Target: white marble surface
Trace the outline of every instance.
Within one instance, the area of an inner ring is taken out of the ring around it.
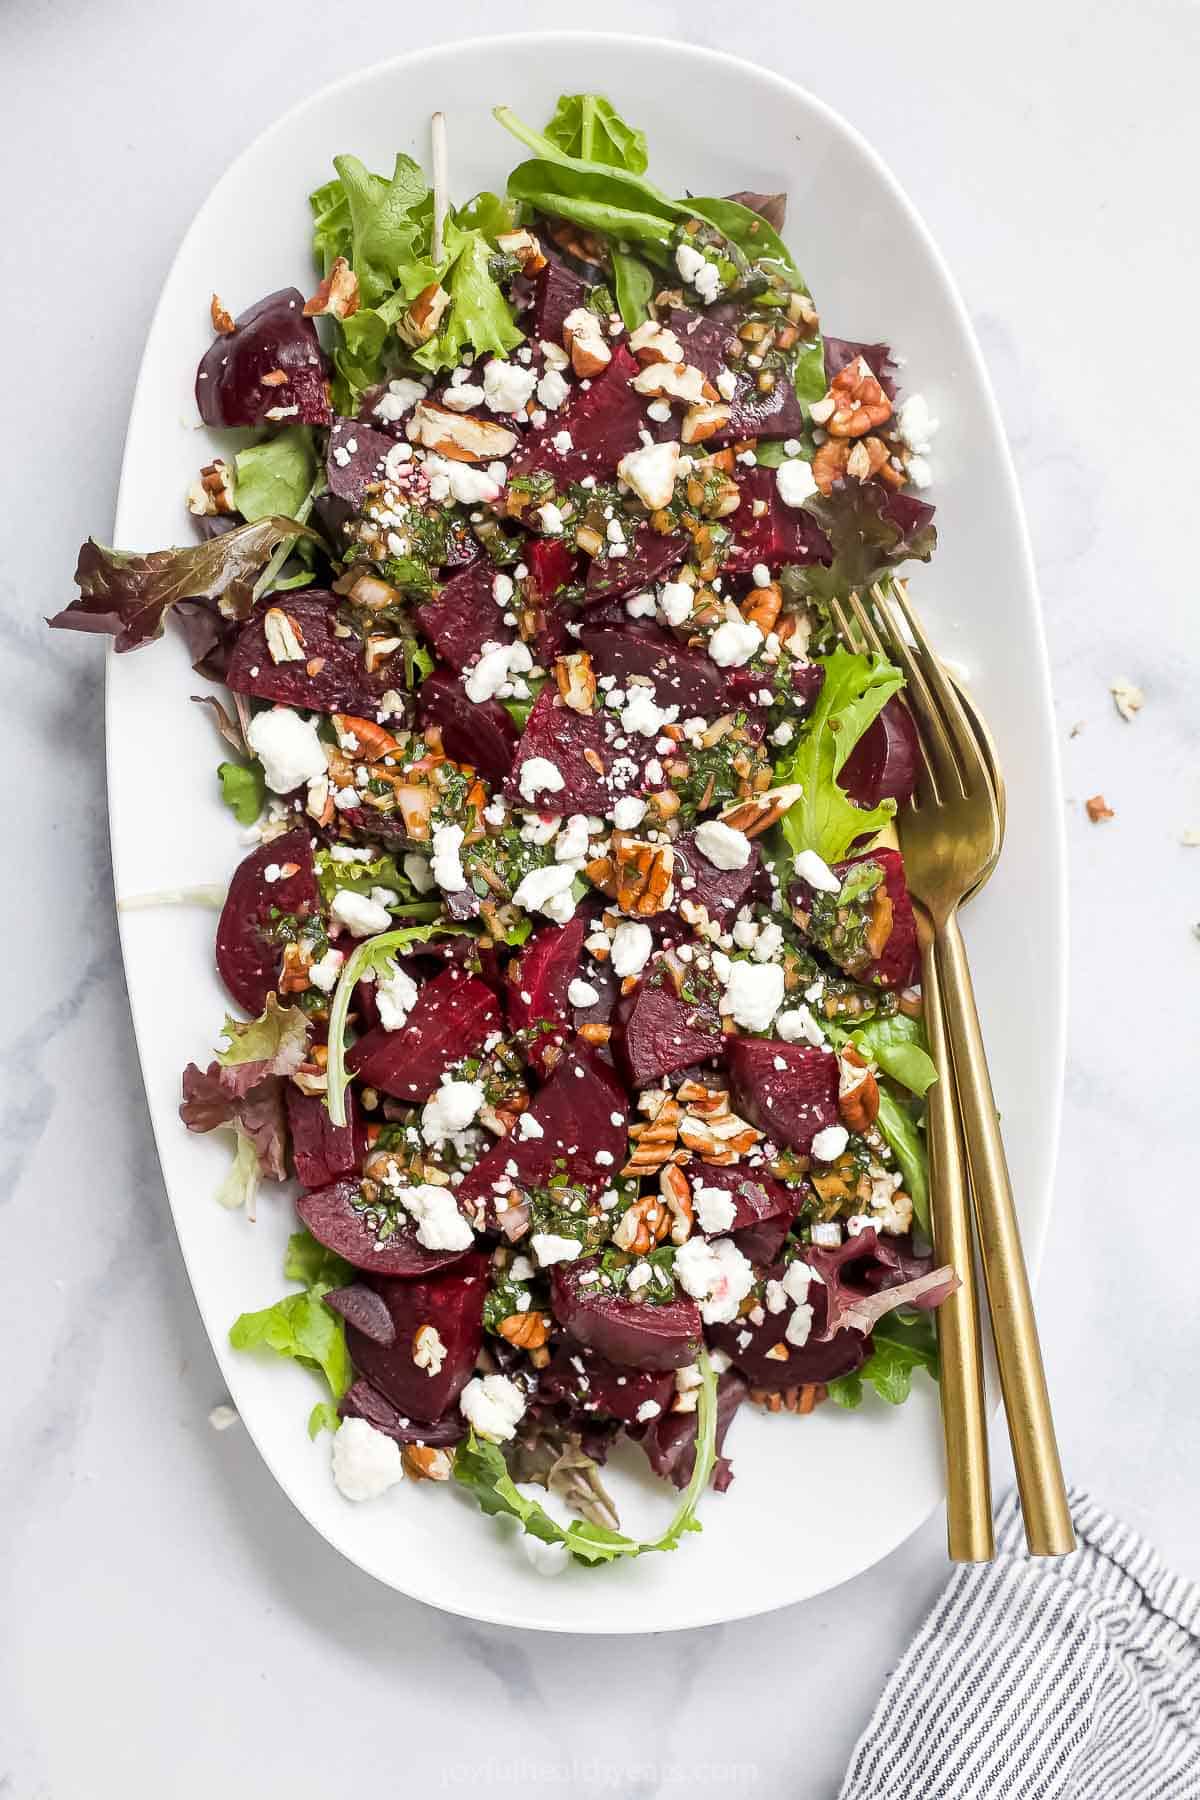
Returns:
[[[333,1791],[663,1795],[829,1796],[885,1676],[945,1577],[940,1519],[849,1588],[760,1622],[654,1640],[557,1640],[468,1625],[403,1601],[345,1564],[290,1510],[238,1428],[217,1436],[205,1421],[221,1390],[176,1251],[143,1107],[114,932],[105,830],[99,645],[82,638],[48,639],[40,620],[69,594],[75,544],[111,521],[125,413],[143,331],[174,244],[216,175],[262,123],[329,77],[436,35],[412,9],[366,0],[343,10],[264,0],[214,29],[195,8],[122,0],[87,7],[35,0],[0,16],[9,265],[2,291],[9,393],[0,623],[8,833],[8,1025],[0,1055],[7,1363],[0,1405],[0,1794],[11,1800],[108,1800],[128,1794],[306,1796]],[[1046,610],[1062,739],[1072,883],[1071,1050],[1056,1212],[1041,1284],[1041,1317],[1068,1473],[1151,1535],[1180,1570],[1200,1575],[1199,1456],[1190,1379],[1200,1363],[1194,1270],[1196,1022],[1200,1009],[1200,852],[1179,843],[1200,822],[1194,536],[1196,415],[1194,182],[1200,15],[1181,0],[964,7],[862,0],[853,9],[609,3],[602,17],[540,4],[507,9],[507,25],[604,24],[692,39],[769,59],[834,103],[873,138],[916,200],[957,273],[991,364],[1028,503]],[[1124,674],[1145,688],[1146,708],[1132,726],[1117,718],[1106,688]],[[454,29],[472,35],[498,22],[495,7],[459,0]],[[1118,816],[1092,827],[1081,801],[1104,792]]]

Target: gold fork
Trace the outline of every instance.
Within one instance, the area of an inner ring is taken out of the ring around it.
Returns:
[[[906,696],[917,723],[922,757],[913,804],[901,821],[906,872],[921,912],[927,1024],[935,1060],[941,1069],[953,1068],[997,1360],[1029,1547],[1035,1555],[1061,1555],[1074,1549],[1074,1537],[1052,1420],[1033,1307],[966,952],[956,916],[959,903],[987,879],[999,849],[1000,815],[985,756],[952,685],[933,654],[902,583],[871,590],[879,629],[857,596],[850,596],[855,619],[868,645],[901,666],[906,676]],[[979,1528],[980,1490],[987,1488],[985,1438],[979,1459],[971,1363],[978,1367],[977,1331],[972,1345],[969,1298],[949,1313],[951,1388],[943,1393],[948,1462],[948,1496],[959,1498],[958,1539],[968,1559],[991,1554],[990,1499],[986,1528]],[[940,1080],[930,1092],[931,1189],[944,1191],[934,1219],[950,1234],[938,1252],[953,1261],[965,1285],[972,1258],[961,1197],[961,1166],[956,1171],[957,1134],[938,1116],[954,1108],[950,1085]],[[953,1462],[964,1453],[970,1466],[956,1475]],[[956,1420],[953,1408],[966,1399],[965,1417]],[[944,1026],[951,1054],[936,1042]]]

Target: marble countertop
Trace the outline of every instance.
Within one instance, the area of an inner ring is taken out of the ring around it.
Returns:
[[[68,596],[75,544],[111,521],[126,409],[146,323],[175,243],[212,181],[260,125],[327,78],[436,35],[396,6],[365,0],[346,12],[261,0],[213,47],[196,11],[132,0],[74,9],[41,1],[0,18],[11,241],[23,249],[3,288],[11,417],[3,448],[7,529],[0,585],[9,856],[8,1033],[0,1049],[7,1365],[0,1411],[0,1793],[7,1800],[100,1800],[158,1791],[200,1800],[223,1788],[273,1799],[333,1791],[663,1795],[830,1796],[885,1677],[946,1577],[940,1516],[867,1576],[804,1606],[755,1622],[658,1639],[563,1640],[472,1625],[404,1601],[343,1562],[284,1501],[243,1432],[208,1427],[221,1388],[175,1245],[141,1095],[117,948],[106,841],[99,646],[83,637],[48,641],[41,620]],[[991,366],[1028,506],[1046,611],[1062,747],[1072,895],[1070,1051],[1057,1201],[1040,1288],[1045,1343],[1068,1475],[1150,1535],[1181,1572],[1200,1576],[1195,1507],[1200,1455],[1186,1376],[1200,1366],[1200,1315],[1193,1298],[1195,1021],[1200,1011],[1200,852],[1180,843],[1200,822],[1193,474],[1196,412],[1194,200],[1200,13],[1176,0],[1009,4],[1000,14],[915,0],[902,14],[876,0],[806,13],[765,0],[746,31],[725,6],[611,0],[601,19],[528,3],[509,22],[531,28],[571,22],[674,35],[769,60],[837,105],[874,140],[919,206],[957,273]],[[1117,717],[1108,689],[1121,676],[1144,688],[1146,706],[1132,724]],[[461,0],[453,19],[463,36],[490,29],[493,8]],[[1082,800],[1099,791],[1117,816],[1092,826]]]

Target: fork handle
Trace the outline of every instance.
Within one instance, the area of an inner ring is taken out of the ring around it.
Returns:
[[[1003,1397],[1029,1549],[1034,1555],[1059,1556],[1075,1549],[1075,1538],[1055,1435],[1029,1283],[966,952],[956,914],[952,913],[937,933],[936,950],[974,1200],[976,1223]]]
[[[925,1019],[931,1055],[940,1075],[929,1091],[926,1122],[930,1165],[930,1200],[935,1251],[938,1263],[949,1263],[959,1275],[960,1287],[937,1308],[941,1406],[946,1462],[948,1551],[952,1561],[985,1563],[995,1557],[984,1385],[969,1194],[958,1121],[954,1076],[946,1030],[932,932],[924,913],[918,913]]]

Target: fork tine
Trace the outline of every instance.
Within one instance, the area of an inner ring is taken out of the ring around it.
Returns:
[[[839,635],[848,650],[856,654],[861,653],[861,648],[852,626],[847,618],[840,601],[834,599],[830,604],[830,611]]]
[[[918,724],[918,734],[937,789],[948,797],[956,790],[961,791],[962,783],[952,745],[920,667],[891,616],[884,608],[882,591],[877,584],[872,590],[886,653],[891,660],[899,664],[906,678],[906,698]]]
[[[852,591],[849,597],[852,610],[867,647],[878,655],[886,657],[886,651],[880,635],[856,591]]]
[[[924,676],[939,707],[941,717],[957,751],[964,790],[969,793],[976,787],[989,785],[986,768],[977,740],[952,684],[945,675],[909,599],[906,582],[898,581],[892,584],[888,600],[896,605],[909,629],[920,654]]]

